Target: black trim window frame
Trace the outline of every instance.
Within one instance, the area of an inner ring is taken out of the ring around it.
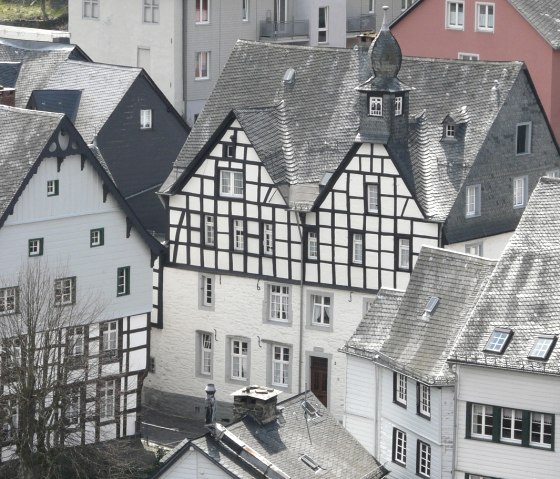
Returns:
[[[52,180],[47,180],[47,197],[58,196],[59,194],[59,181],[58,179],[54,179]]]
[[[104,228],[96,228],[90,230],[90,248],[102,246],[104,245]]]
[[[392,462],[403,467],[406,467],[407,437],[407,434],[403,431],[397,428],[393,428],[392,455]]]
[[[495,328],[492,332],[483,350],[486,353],[495,354],[500,355],[504,353],[508,346],[513,336],[513,330],[506,328]]]
[[[397,372],[393,372],[393,402],[399,406],[407,409],[408,383],[408,379],[406,375]]]
[[[420,440],[417,440],[416,467],[416,474],[421,477],[429,479],[431,476],[431,445]]]
[[[241,217],[231,217],[230,222],[230,250],[235,253],[242,253],[246,251],[247,243],[246,231],[247,229],[246,220]]]
[[[417,382],[417,414],[429,420],[431,419],[431,387],[421,382]]]
[[[531,153],[532,135],[532,122],[530,121],[528,122],[522,122],[517,124],[516,127],[515,143],[516,147],[516,156],[526,155]],[[521,137],[520,133],[520,129],[524,130]]]
[[[528,354],[528,359],[539,361],[547,361],[549,358],[557,342],[558,337],[555,335],[551,335],[543,334],[537,336],[536,340]]]
[[[28,240],[28,256],[31,257],[41,256],[43,255],[44,245],[44,238],[34,238]]]
[[[128,295],[130,294],[130,266],[117,267],[117,297]]]
[[[216,231],[217,233],[216,226],[216,216],[213,214],[204,214],[203,218],[204,224],[203,226],[204,230],[204,247],[207,248],[212,248],[212,249],[216,248],[217,238]]]
[[[381,200],[380,191],[380,185],[376,181],[371,183],[365,183],[365,208],[366,214],[375,215],[379,215],[380,213]],[[372,196],[376,196],[376,207],[372,208]],[[374,195],[371,194],[370,188],[372,189],[375,187]]]
[[[401,235],[397,235],[395,238],[395,270],[400,271],[406,271],[410,272],[412,267],[412,236],[408,235],[405,236]],[[404,247],[404,242],[401,247],[401,241],[408,241],[408,253],[405,257],[402,253],[407,250]],[[404,263],[402,259],[406,257],[406,261]]]

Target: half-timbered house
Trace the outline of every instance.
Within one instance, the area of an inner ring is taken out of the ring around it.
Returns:
[[[485,253],[496,253],[515,227],[527,197],[539,177],[560,164],[558,150],[523,63],[463,62],[401,57],[399,47],[385,25],[369,51],[326,49],[238,41],[215,89],[161,191],[169,213],[169,256],[163,279],[163,329],[152,331],[152,347],[157,366],[146,382],[152,403],[189,415],[200,413],[203,404],[197,393],[210,378],[222,391],[257,382],[293,393],[308,387],[340,420],[343,416],[346,378],[345,355],[336,351],[354,331],[369,301],[381,287],[404,289],[422,246],[446,246],[473,251],[484,241]],[[522,157],[516,155],[516,134],[532,145]]]
[[[14,450],[12,443],[18,428],[18,396],[13,397],[12,377],[6,370],[20,361],[14,350],[28,360],[19,344],[15,347],[6,326],[19,314],[20,292],[26,286],[17,282],[27,277],[21,271],[47,271],[40,277],[51,278],[54,284],[46,285],[45,290],[52,294],[52,301],[46,300],[53,308],[80,309],[91,301],[102,306],[93,321],[79,320],[70,327],[60,329],[59,351],[52,354],[60,359],[59,367],[73,363],[73,378],[81,370],[80,381],[72,381],[70,406],[65,409],[65,422],[73,431],[73,445],[138,434],[137,417],[140,407],[140,394],[143,380],[147,372],[149,328],[152,305],[152,264],[162,253],[162,247],[143,227],[116,187],[98,150],[89,148],[66,115],[0,106],[0,163],[3,174],[0,183],[0,332],[2,339],[2,407],[9,409],[9,417],[2,415],[4,423],[0,444],[2,462],[11,458]]]

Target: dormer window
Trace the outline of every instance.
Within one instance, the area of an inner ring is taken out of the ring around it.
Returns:
[[[402,116],[403,98],[402,96],[396,96],[395,99],[395,116]]]
[[[547,335],[538,336],[531,350],[528,355],[528,359],[532,359],[547,360],[549,357],[555,345],[557,340],[557,336]]]
[[[513,334],[513,331],[509,329],[500,329],[496,328],[492,333],[484,349],[485,352],[500,354],[504,352]]]
[[[372,116],[376,116],[380,117],[383,116],[383,108],[382,97],[372,96],[369,99],[369,115]]]
[[[456,129],[454,124],[446,124],[445,126],[444,137],[447,138],[455,138],[455,135]]]

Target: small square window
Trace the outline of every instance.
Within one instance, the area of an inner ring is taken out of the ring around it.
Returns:
[[[538,336],[528,356],[529,359],[536,359],[547,360],[549,357],[557,341],[557,336],[543,335],[542,336]]]
[[[476,3],[476,27],[477,31],[488,32],[494,32],[494,9],[495,7],[493,3]]]
[[[401,116],[402,114],[403,97],[401,96],[396,96],[395,99],[395,116]]]
[[[532,124],[533,123],[528,122],[526,123],[522,123],[517,125],[516,136],[516,151],[517,155],[529,154],[531,151]]]
[[[464,5],[463,1],[447,1],[446,6],[446,27],[449,29],[464,30]]]
[[[68,277],[68,278],[55,279],[55,305],[60,306],[74,304],[76,299],[76,277]]]
[[[465,253],[477,256],[482,256],[483,254],[483,244],[482,242],[479,242],[475,243],[465,244]]]
[[[152,110],[150,109],[144,109],[140,110],[140,127],[142,130],[151,129],[152,127]]]
[[[234,158],[235,156],[235,148],[236,148],[234,144],[229,143],[224,145],[224,156],[227,158]]]
[[[47,196],[58,196],[59,194],[59,180],[48,180],[47,183]]]
[[[43,255],[43,246],[44,242],[43,238],[37,238],[35,239],[30,239],[28,242],[28,254],[30,257]]]
[[[447,123],[445,126],[445,129],[444,134],[445,138],[455,138],[455,131],[456,129],[454,124]]]
[[[95,229],[91,229],[90,232],[90,247],[95,247],[102,246],[104,243],[104,229],[102,228],[97,228]]]
[[[83,18],[99,19],[99,4],[100,0],[83,0],[82,10]]]
[[[379,117],[383,116],[383,101],[382,97],[372,96],[369,99],[369,116],[379,116]]]
[[[244,191],[244,185],[243,172],[239,171],[229,170],[220,170],[220,196],[238,198],[242,198]]]
[[[143,19],[145,23],[159,23],[159,0],[144,0]]]
[[[486,352],[501,354],[504,352],[513,334],[513,331],[508,329],[495,329],[488,340],[484,350]]]
[[[121,267],[117,268],[117,296],[122,296],[130,294],[130,267],[126,266],[127,267]]]

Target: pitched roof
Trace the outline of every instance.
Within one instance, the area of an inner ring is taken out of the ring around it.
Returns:
[[[356,331],[342,351],[367,357],[424,382],[444,384],[453,380],[446,363],[449,352],[497,261],[476,256],[425,246],[421,251],[410,279],[406,292],[383,290],[361,322]],[[427,303],[434,296],[439,300],[431,313],[426,312]]]
[[[548,361],[529,360],[528,355],[538,336],[543,334],[560,335],[560,298],[558,282],[560,273],[560,180],[543,177],[535,189],[516,230],[505,249],[484,291],[472,313],[452,353],[450,360],[485,366],[492,366],[555,374],[560,374],[560,346],[555,346]],[[488,340],[495,328],[511,329],[513,333],[510,343],[501,355],[483,352]]]
[[[244,116],[255,148],[268,153],[264,156],[273,167],[271,173],[276,181],[291,184],[318,183],[326,172],[336,170],[354,143],[358,130],[360,93],[355,89],[373,74],[367,53],[361,50],[317,48],[243,41],[238,41],[211,95],[175,163],[175,168],[160,191],[171,192],[180,173],[186,171],[232,109]],[[404,57],[398,79],[413,89],[410,93],[410,116],[412,120],[409,141],[413,176],[408,185],[417,195],[428,217],[438,220],[444,220],[499,110],[523,68],[521,62],[473,62]],[[464,161],[453,159],[441,143],[443,118],[460,109],[468,113],[464,142]],[[295,80],[291,83],[281,80],[289,67],[295,69]],[[500,95],[496,95],[495,81],[499,84]],[[273,128],[267,128],[258,121],[268,122]]]
[[[560,49],[560,2],[557,0],[541,0],[537,1],[531,0],[508,0],[510,3],[554,49]]]

